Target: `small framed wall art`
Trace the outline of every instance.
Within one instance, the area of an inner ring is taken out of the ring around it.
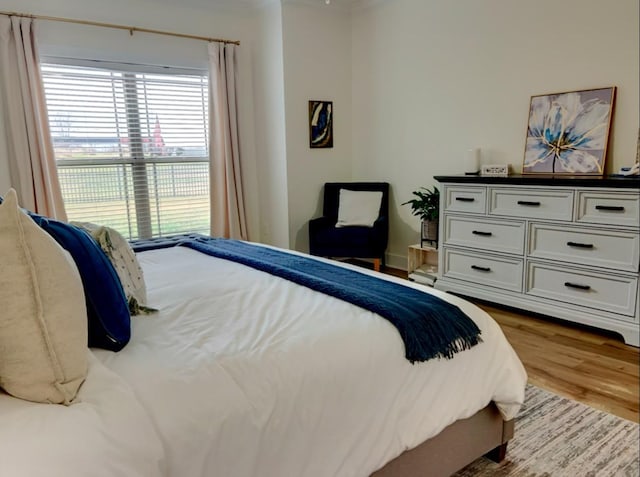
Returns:
[[[615,87],[532,96],[530,105],[523,168],[523,174],[560,174],[583,175],[603,175],[615,95]]]
[[[312,101],[309,101],[309,140],[311,148],[333,148],[333,103],[330,101]]]

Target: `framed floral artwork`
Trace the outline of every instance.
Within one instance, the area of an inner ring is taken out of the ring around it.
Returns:
[[[311,148],[333,148],[333,103],[330,101],[309,101],[309,140]]]
[[[530,106],[523,166],[523,174],[560,174],[583,175],[603,175],[615,95],[615,87],[552,94],[532,96]]]

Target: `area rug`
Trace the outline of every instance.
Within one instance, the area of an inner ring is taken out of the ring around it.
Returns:
[[[598,410],[578,402],[558,396],[529,384],[526,390],[525,404],[515,424],[515,437],[508,443],[507,457],[500,465],[484,457],[475,461],[454,475],[456,477],[499,476],[532,477],[578,476],[583,477],[640,477],[639,454],[639,425],[635,423]]]

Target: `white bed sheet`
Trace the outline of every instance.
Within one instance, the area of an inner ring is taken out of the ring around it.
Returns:
[[[128,383],[150,416],[165,448],[168,476],[264,477],[366,476],[408,449],[439,433],[444,427],[459,419],[469,417],[493,400],[506,418],[513,418],[524,400],[525,370],[496,323],[482,310],[459,298],[398,279],[385,277],[439,296],[461,307],[482,329],[482,343],[450,360],[433,360],[413,365],[404,358],[403,342],[390,322],[355,306],[239,264],[203,255],[185,247],[139,253],[147,284],[149,304],[161,310],[157,314],[133,319],[133,339],[122,352],[95,351],[97,358]]]
[[[74,476],[111,477],[115,476],[144,477],[167,475],[164,460],[164,450],[153,424],[126,382],[105,367],[88,350],[89,356],[88,376],[82,385],[75,402],[69,406],[35,403],[15,398],[0,392],[0,477],[70,477]]]

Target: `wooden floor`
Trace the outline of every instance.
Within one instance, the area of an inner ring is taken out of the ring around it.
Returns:
[[[640,382],[639,378],[640,356],[638,348],[625,345],[622,340],[606,333],[528,314],[475,302],[497,321],[526,368],[530,383],[558,394],[639,423]]]
[[[640,353],[638,348],[626,345],[613,334],[547,318],[524,312],[483,303],[470,299],[486,311],[498,322],[526,368],[530,383],[555,393],[584,403],[591,406],[639,423],[640,381]],[[387,268],[386,273],[406,278],[406,271]]]

